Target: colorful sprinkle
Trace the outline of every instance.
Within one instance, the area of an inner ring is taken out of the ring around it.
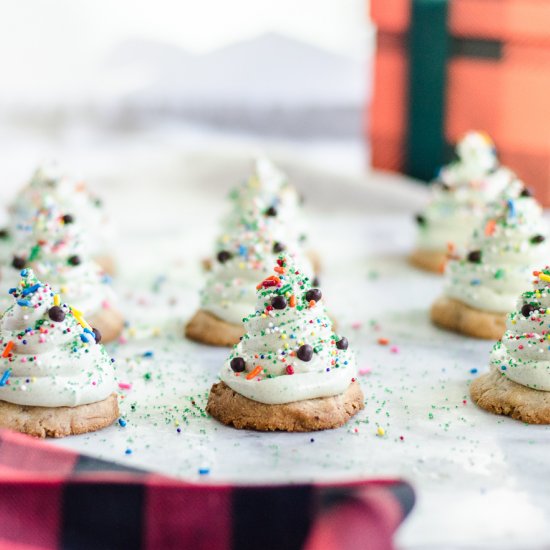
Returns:
[[[15,345],[15,342],[13,341],[9,341],[4,349],[2,354],[2,358],[7,358],[11,352]]]
[[[253,379],[254,378],[259,374],[261,373],[262,367],[259,365],[257,365],[251,372],[246,375],[246,379],[249,380]]]
[[[494,234],[496,227],[496,220],[492,219],[488,220],[485,226],[485,235],[487,236],[491,236]]]
[[[11,374],[11,369],[9,369],[5,371],[0,379],[0,387],[1,387],[5,386]]]

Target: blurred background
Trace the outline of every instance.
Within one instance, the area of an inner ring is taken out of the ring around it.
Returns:
[[[38,161],[54,158],[88,178],[113,166],[143,161],[144,150],[149,157],[171,150],[249,151],[265,149],[286,151],[351,172],[360,172],[367,165],[368,151],[363,140],[364,108],[371,92],[371,64],[374,40],[365,0],[302,0],[298,3],[288,0],[238,0],[230,3],[214,0],[195,2],[172,0],[100,0],[92,2],[65,0],[9,2],[2,0],[0,22],[0,146],[2,151],[1,188],[4,196],[26,179]]]
[[[308,213],[330,212],[334,219],[363,211],[367,203],[374,209],[387,202],[387,197],[360,199],[346,189],[363,189],[370,155],[364,130],[371,96],[375,35],[366,0],[236,0],[230,3],[219,0],[126,0],[89,2],[81,0],[26,0],[16,3],[0,0],[0,200],[7,204],[40,162],[56,160],[72,175],[82,178],[102,197],[118,227],[120,254],[129,260],[126,271],[141,272],[149,268],[150,259],[139,253],[142,240],[154,233],[165,258],[176,259],[181,252],[182,234],[202,227],[192,244],[186,241],[186,254],[204,254],[215,237],[228,190],[250,173],[254,156],[264,153],[280,164],[307,199]],[[408,197],[395,190],[396,201],[408,206]],[[0,208],[0,224],[5,214]]]
[[[24,0],[16,3],[0,0],[0,143],[2,154],[0,193],[26,179],[38,161],[55,158],[93,182],[95,173],[112,174],[114,166],[129,166],[171,151],[251,156],[261,150],[288,164],[297,159],[331,175],[365,179],[368,166],[405,173],[429,182],[440,165],[450,160],[455,142],[469,129],[485,130],[494,139],[502,161],[536,190],[538,199],[550,206],[550,103],[547,92],[550,85],[550,2],[543,0],[236,0],[232,1],[120,0],[116,2],[73,0]]]

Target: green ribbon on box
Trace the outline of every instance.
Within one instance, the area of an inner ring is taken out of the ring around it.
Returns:
[[[453,156],[453,145],[445,141],[445,127],[447,72],[448,62],[454,57],[478,58],[495,62],[503,58],[503,41],[491,39],[466,37],[452,37],[447,25],[449,4],[450,0],[411,0],[411,20],[409,29],[407,47],[409,60],[408,97],[408,114],[405,147],[405,173],[422,180],[431,181],[436,176],[439,168]]]
[[[414,177],[428,181],[432,180],[445,159],[446,147],[444,129],[446,76],[447,63],[450,53],[450,40],[447,28],[448,0],[411,0],[411,23],[408,37],[409,65],[408,116],[406,142],[406,172]]]

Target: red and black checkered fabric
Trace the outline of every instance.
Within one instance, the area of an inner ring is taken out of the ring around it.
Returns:
[[[400,481],[382,480],[333,485],[302,485],[257,487],[191,484],[73,453],[21,434],[0,430],[0,549],[143,549],[231,550],[236,549],[288,550],[297,549],[316,550],[391,549],[394,532],[414,504],[414,493],[408,484]]]

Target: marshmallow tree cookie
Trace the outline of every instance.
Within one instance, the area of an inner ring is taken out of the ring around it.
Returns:
[[[100,334],[48,284],[40,282],[30,269],[23,269],[19,283],[10,292],[13,303],[0,317],[0,428],[7,428],[40,437],[60,437],[94,431],[111,425],[119,416],[115,375],[112,362],[100,342]]]
[[[534,272],[533,290],[525,292],[518,299],[515,310],[507,318],[505,335],[493,347],[490,360],[490,371],[472,382],[470,389],[473,400],[481,407],[495,414],[507,415],[524,422],[536,424],[550,424],[550,266]]]
[[[491,205],[481,225],[475,230],[465,257],[449,261],[446,268],[444,294],[432,305],[431,316],[433,323],[443,328],[478,338],[495,339],[501,338],[505,330],[506,313],[513,309],[518,294],[529,284],[533,270],[546,262],[550,255],[550,248],[548,240],[548,227],[542,216],[542,208],[517,179],[501,199]]]
[[[340,427],[364,407],[364,396],[357,380],[356,360],[345,337],[335,334],[325,309],[323,294],[319,288],[313,288],[310,281],[286,256],[280,256],[272,273],[257,285],[257,298],[255,310],[244,319],[246,331],[241,341],[236,345],[224,364],[220,374],[221,381],[213,385],[208,399],[207,412],[223,423],[237,428],[265,431],[312,431]]]
[[[264,212],[256,210],[247,214],[223,242],[223,248],[218,251],[215,263],[207,274],[205,284],[201,292],[200,308],[186,325],[185,334],[190,339],[207,344],[221,346],[231,346],[239,342],[244,333],[242,320],[254,307],[256,299],[256,287],[257,281],[269,275],[279,254],[284,251],[308,276],[313,274],[312,266],[300,247],[282,243],[280,238],[282,225],[279,219]]]
[[[3,286],[12,285],[17,279],[19,271],[24,268],[31,267],[39,278],[47,280],[59,290],[64,301],[76,308],[101,332],[103,342],[110,342],[118,338],[124,328],[124,318],[114,305],[115,297],[109,279],[100,266],[90,258],[84,229],[73,215],[65,213],[56,206],[40,209],[30,221],[30,227],[25,237],[15,245],[10,265],[1,267],[1,278]]]
[[[87,245],[94,260],[109,274],[113,274],[115,269],[115,262],[110,249],[114,231],[111,221],[100,198],[93,194],[85,182],[67,175],[57,164],[49,163],[37,168],[30,180],[19,192],[9,208],[10,220],[8,228],[4,230],[10,239],[15,243],[26,239],[26,233],[32,229],[32,220],[37,210],[54,204],[64,211],[66,216],[70,216],[78,220],[80,224],[88,228],[87,239]]]
[[[411,264],[422,269],[442,273],[449,253],[463,253],[473,227],[479,223],[484,215],[487,205],[498,198],[515,176],[510,170],[500,165],[494,145],[490,138],[482,132],[469,132],[458,143],[456,149],[457,160],[442,168],[432,187],[432,198],[426,209],[415,217],[418,227],[416,247],[410,257]]]

